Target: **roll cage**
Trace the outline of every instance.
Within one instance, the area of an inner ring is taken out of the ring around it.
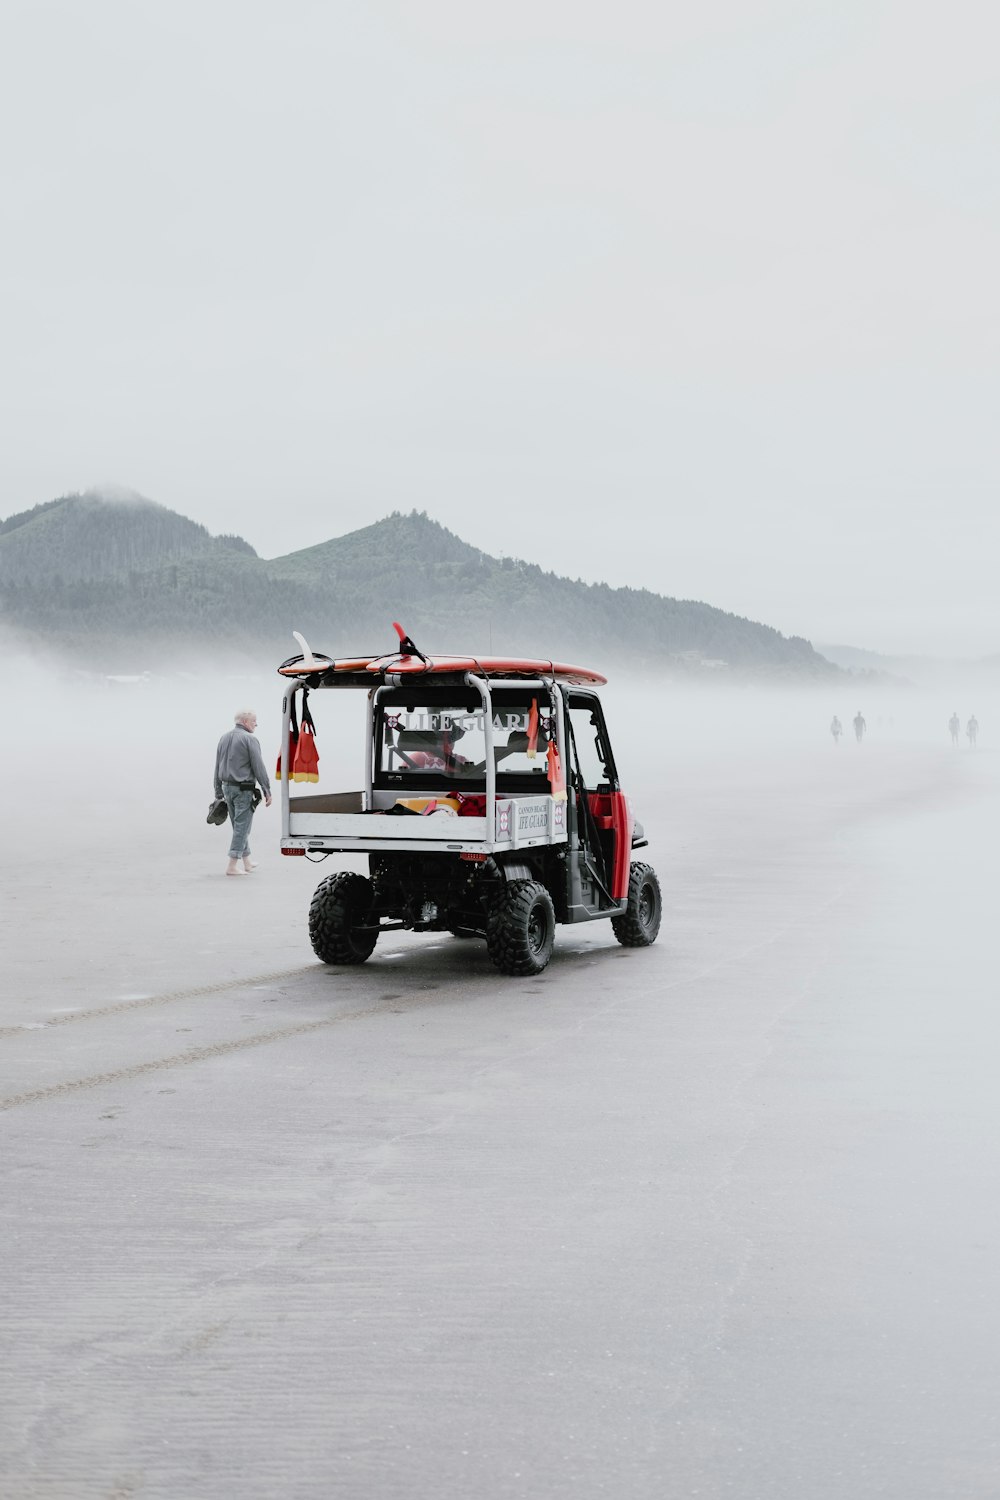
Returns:
[[[386,809],[406,793],[460,793],[483,798],[482,820],[463,817],[447,847],[473,843],[487,853],[510,843],[509,828],[498,827],[498,806],[528,798],[553,798],[553,787],[546,768],[546,745],[555,745],[567,788],[574,784],[592,793],[611,794],[619,791],[618,777],[599,697],[586,689],[543,678],[491,679],[471,673],[390,679],[372,685],[370,674],[330,672],[286,682],[282,708],[281,765],[288,766],[294,696],[362,689],[367,695],[362,788],[359,794],[295,794],[286,775],[281,784],[282,843],[310,847],[314,852],[366,847],[404,833],[400,828],[369,826],[360,836],[357,828],[315,827],[315,838],[305,837],[300,818],[309,811],[364,815]],[[451,755],[434,759],[430,737],[447,740],[448,730],[463,713],[475,717],[481,752],[473,761],[461,754],[462,738],[453,739]],[[587,781],[579,760],[577,710],[587,711],[594,731],[594,744],[602,770],[601,779]],[[526,733],[510,724],[530,713],[533,703],[541,720],[535,764],[527,769],[518,736]],[[426,743],[408,737],[421,733],[399,725],[408,710],[438,711],[441,722],[428,724]],[[567,836],[567,819],[552,817],[550,842],[559,842]],[[413,832],[406,828],[406,847],[412,848]]]

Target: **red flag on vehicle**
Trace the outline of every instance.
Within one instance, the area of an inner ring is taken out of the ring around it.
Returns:
[[[557,746],[554,739],[549,742],[547,753],[547,760],[548,764],[547,773],[552,797],[556,800],[566,800],[567,796],[565,779]]]
[[[535,759],[537,755],[537,750],[540,720],[537,698],[533,698],[528,718],[527,737],[528,735],[527,758],[531,760]]]

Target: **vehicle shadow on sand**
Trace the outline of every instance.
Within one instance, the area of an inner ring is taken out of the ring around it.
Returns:
[[[441,1002],[466,1004],[487,1000],[502,1004],[505,998],[524,993],[528,987],[542,999],[546,988],[562,991],[566,984],[576,984],[585,970],[602,970],[602,982],[613,983],[614,965],[629,961],[648,961],[651,950],[627,949],[599,938],[557,945],[548,966],[538,975],[509,976],[499,973],[490,962],[485,943],[474,938],[464,939],[447,936],[376,950],[363,966],[315,965],[295,987],[296,998],[310,1002],[368,1000],[398,1001],[402,1009],[407,1000],[433,994]],[[595,987],[592,976],[587,983],[588,992]]]

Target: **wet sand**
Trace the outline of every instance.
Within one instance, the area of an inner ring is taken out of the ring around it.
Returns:
[[[360,970],[329,970],[313,962],[304,927],[310,889],[331,868],[278,857],[276,809],[257,815],[258,872],[224,879],[225,834],[202,824],[210,787],[186,746],[212,743],[225,724],[195,718],[156,744],[150,707],[115,704],[63,728],[74,771],[60,786],[25,774],[25,746],[6,740],[16,788],[3,817],[3,999],[0,1015],[3,1246],[0,1495],[31,1497],[553,1497],[989,1497],[1000,1487],[1000,1240],[994,853],[1000,758],[887,734],[862,746],[749,736],[739,751],[700,731],[647,734],[627,753],[629,782],[665,892],[664,931],[652,950],[622,951],[605,923],[558,931],[555,960],[538,980],[499,979],[479,943],[392,934]]]

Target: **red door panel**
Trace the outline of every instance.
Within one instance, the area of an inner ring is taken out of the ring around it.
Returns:
[[[613,833],[613,853],[611,875],[611,894],[617,900],[625,899],[628,893],[634,820],[628,800],[623,792],[618,791],[611,793],[588,793],[588,801],[598,829],[604,831],[610,829]]]

